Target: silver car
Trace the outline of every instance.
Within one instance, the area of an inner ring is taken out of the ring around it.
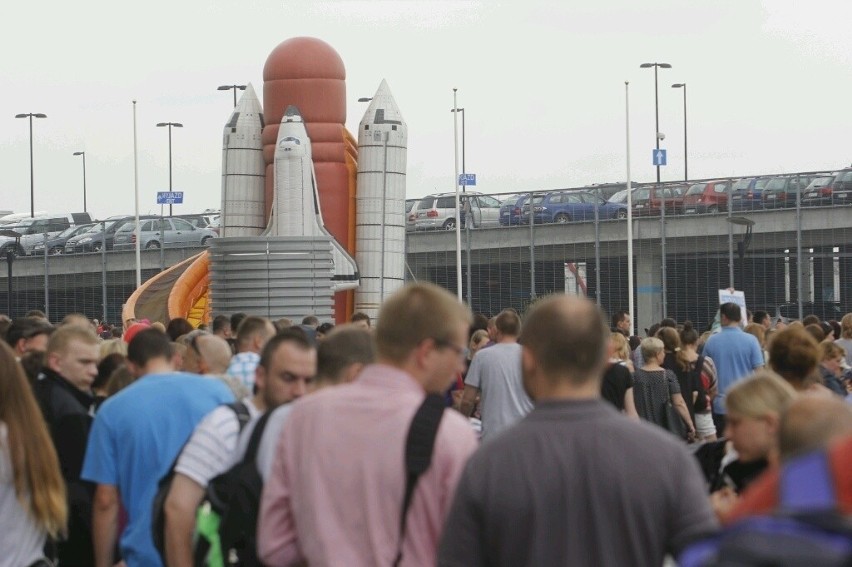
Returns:
[[[217,237],[215,231],[205,228],[197,228],[187,221],[179,218],[163,218],[142,221],[139,235],[141,248],[146,249],[172,248],[206,246],[210,239]],[[133,250],[136,245],[136,222],[130,222],[117,229],[114,240],[114,250]]]
[[[414,222],[416,230],[426,230],[435,229],[452,230],[456,227],[455,202],[455,192],[426,196],[415,205],[416,214]],[[472,219],[471,228],[494,227],[499,226],[500,212],[500,203],[496,198],[478,193],[469,191],[460,195],[460,203],[462,226],[469,213]]]

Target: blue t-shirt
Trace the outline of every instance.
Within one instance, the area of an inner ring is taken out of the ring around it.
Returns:
[[[122,503],[129,516],[129,522],[120,540],[123,557],[129,567],[162,567],[161,559],[153,544],[151,530],[153,501],[159,481],[168,471],[182,447],[202,418],[220,404],[234,402],[233,395],[224,383],[218,380],[185,373],[169,373],[144,376],[105,402],[99,410],[92,426],[81,476],[86,480],[101,484],[116,486],[120,493]]]
[[[750,334],[746,333],[738,326],[724,326],[720,332],[713,335],[708,339],[703,350],[703,354],[712,359],[716,366],[719,394],[713,401],[713,412],[720,414],[726,414],[724,398],[728,390],[736,382],[749,375],[764,364],[763,355],[757,338]]]

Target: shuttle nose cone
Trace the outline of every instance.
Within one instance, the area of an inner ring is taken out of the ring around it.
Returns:
[[[285,111],[284,116],[284,121],[289,122],[302,122],[302,118],[299,109],[294,105],[288,105]]]

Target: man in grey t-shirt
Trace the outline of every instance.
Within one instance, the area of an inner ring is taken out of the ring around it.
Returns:
[[[622,566],[660,566],[666,553],[676,554],[691,541],[717,528],[698,466],[683,444],[658,427],[629,420],[599,398],[609,332],[599,309],[587,300],[564,296],[543,300],[532,309],[520,338],[524,387],[536,404],[535,410],[511,429],[483,446],[469,461],[458,485],[439,549],[438,565],[447,567],[569,565]]]
[[[468,417],[472,414],[477,394],[481,393],[482,438],[493,438],[496,434],[517,422],[532,410],[532,403],[523,388],[521,376],[521,346],[516,342],[521,329],[520,318],[515,310],[504,310],[495,319],[495,344],[481,350],[474,356],[466,378],[461,404],[461,412]]]

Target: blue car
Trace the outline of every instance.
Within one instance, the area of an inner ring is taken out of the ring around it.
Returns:
[[[518,225],[522,223],[522,218],[523,204],[529,199],[529,194],[520,194],[511,196],[504,200],[501,205],[499,213],[499,221],[501,226],[505,226]]]
[[[533,197],[534,223],[567,223],[573,221],[585,221],[594,220],[596,207],[599,220],[614,219],[623,219],[627,217],[627,209],[626,205],[606,201],[589,192],[579,191],[559,191]],[[528,225],[530,217],[530,204],[523,204],[522,222]]]
[[[732,187],[731,206],[731,211],[749,211],[758,210],[763,208],[763,191],[766,185],[770,181],[771,177],[753,177],[751,178],[743,178],[736,181]]]

